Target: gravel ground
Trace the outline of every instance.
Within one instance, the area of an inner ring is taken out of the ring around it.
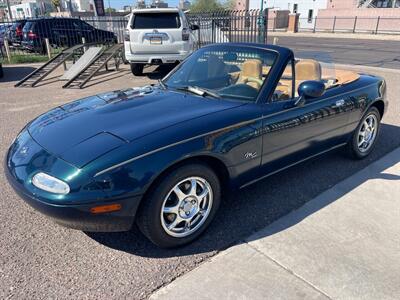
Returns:
[[[388,96],[391,103],[389,111],[385,117],[377,147],[369,158],[363,161],[352,161],[343,156],[340,151],[322,156],[318,159],[304,163],[251,186],[225,199],[215,220],[205,234],[195,243],[177,250],[162,250],[155,247],[142,236],[136,228],[126,233],[86,233],[60,227],[25,204],[12,190],[6,182],[4,174],[0,173],[0,299],[86,298],[135,299],[147,298],[152,292],[193,268],[219,251],[241,240],[302,205],[330,187],[376,160],[400,145],[399,94],[400,72],[378,69],[373,72],[386,78],[388,86]],[[82,90],[63,90],[56,77],[50,78],[38,88],[13,88],[14,81],[30,71],[30,67],[19,66],[5,69],[6,78],[0,81],[0,156],[2,160],[9,145],[17,133],[29,120],[53,107],[71,100],[104,91],[145,84],[151,81],[147,76],[133,78],[126,66],[118,73],[113,72],[103,74],[87,88]],[[150,75],[153,80],[159,77],[158,73]]]

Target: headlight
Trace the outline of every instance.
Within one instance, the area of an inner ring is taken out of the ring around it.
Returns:
[[[58,194],[62,194],[64,195],[69,193],[70,192],[70,188],[67,183],[64,182],[47,174],[43,173],[37,173],[32,179],[32,181],[33,185],[40,189],[53,193]]]

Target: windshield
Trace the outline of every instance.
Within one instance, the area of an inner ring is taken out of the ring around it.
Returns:
[[[135,13],[132,23],[132,29],[155,29],[153,28],[162,29],[173,29],[180,28],[180,19],[178,13]]]
[[[277,57],[277,53],[269,50],[261,49],[251,47],[223,46],[219,45],[204,48],[199,50],[193,54],[162,82],[167,86],[178,90],[196,91],[193,89],[201,90],[204,96],[211,95],[217,96],[221,98],[228,98],[252,102],[255,102],[263,84],[267,77]]]
[[[23,28],[24,33],[25,32],[29,32],[27,31],[33,30],[34,27],[36,22],[34,22],[28,21]]]

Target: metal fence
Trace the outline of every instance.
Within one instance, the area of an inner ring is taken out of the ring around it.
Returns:
[[[60,18],[48,18],[31,20],[27,19],[10,22],[0,22],[0,50],[4,57],[10,57],[12,62],[26,62],[45,61],[67,47],[83,43],[122,43],[124,39],[124,32],[128,24],[128,17],[119,17],[107,16],[105,17]],[[192,25],[199,25],[199,30],[194,31],[198,47],[211,43],[230,42],[252,42],[267,43],[267,31],[287,31],[288,23],[288,18],[269,18],[267,10],[262,11],[258,10],[232,11],[225,10],[213,12],[187,13],[187,18]],[[386,34],[400,34],[400,18],[388,18],[384,17],[370,18],[359,17],[349,18],[335,17],[329,18],[316,17],[312,18],[299,18],[299,32],[340,32]],[[30,23],[36,23],[34,27],[26,25]]]
[[[124,17],[68,18],[58,17],[54,18],[28,19],[14,20],[11,22],[0,22],[0,48],[3,57],[9,58],[10,62],[18,63],[29,62],[42,62],[59,53],[66,48],[85,43],[111,44],[123,41],[123,32],[126,27],[127,21]]]
[[[117,17],[107,16],[100,17],[66,18],[62,17],[37,19],[33,20],[26,19],[9,22],[0,22],[0,27],[7,28],[0,41],[0,47],[4,53],[7,47],[7,55],[13,62],[36,61],[44,61],[66,48],[85,42],[90,43],[96,42],[100,43],[123,42],[124,38],[124,32],[128,23],[128,17]],[[192,13],[187,14],[189,22],[199,26],[199,30],[194,31],[198,47],[211,43],[228,42],[258,42],[265,43],[267,36],[268,15],[266,10],[231,11],[230,10],[212,12]],[[31,22],[35,26],[28,26]]]
[[[299,27],[298,25],[299,32],[308,32],[315,33],[319,32],[340,33],[356,33],[379,34],[400,34],[400,18],[388,17],[328,17],[317,17],[310,18],[299,18]],[[283,24],[277,19],[269,19],[269,30],[274,31],[287,31],[287,21]]]
[[[198,25],[200,29],[196,32],[197,42],[199,47],[210,43],[233,42],[251,42],[266,43],[267,38],[268,10],[254,10],[232,11],[226,10],[224,11],[211,12],[191,13],[187,14],[188,19],[191,24]]]

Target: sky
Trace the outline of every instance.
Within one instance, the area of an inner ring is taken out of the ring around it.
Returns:
[[[110,2],[111,7],[118,9],[123,9],[121,8],[125,5],[132,5],[136,4],[136,0],[104,0],[104,6],[107,8],[109,5]],[[165,0],[163,1],[168,3],[170,7],[174,7],[178,5],[179,1],[180,0]],[[153,1],[151,0],[146,0],[146,3],[150,3]]]

